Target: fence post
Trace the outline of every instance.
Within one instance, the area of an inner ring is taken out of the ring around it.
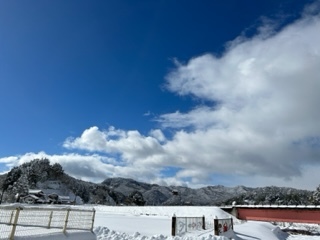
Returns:
[[[14,219],[14,223],[13,221],[11,233],[9,237],[10,240],[14,240],[14,238],[16,227],[18,221],[19,215],[21,208],[19,207],[17,208],[16,209],[16,213]]]
[[[203,216],[202,219],[202,229],[205,230],[206,229],[205,222],[205,216]]]
[[[49,216],[48,229],[50,229],[51,225],[52,218],[53,214],[53,211],[51,211]]]
[[[218,236],[219,236],[219,229],[218,222],[219,220],[218,219],[214,219],[214,234]]]
[[[68,221],[70,211],[70,207],[69,209],[68,207],[65,219],[65,223],[63,229],[63,233],[66,234],[67,227]]]
[[[92,233],[93,231],[94,224],[95,214],[96,212],[94,208],[93,211],[92,220],[91,229],[90,229]]]
[[[175,236],[176,232],[176,218],[175,213],[172,218],[172,236]]]
[[[11,226],[13,218],[15,210],[12,210],[9,223]]]
[[[231,221],[232,231],[234,229],[233,226],[233,218],[231,216]]]

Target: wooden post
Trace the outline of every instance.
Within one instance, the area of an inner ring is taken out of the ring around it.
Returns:
[[[233,218],[231,218],[231,225],[232,231],[234,229],[233,226]]]
[[[206,229],[205,222],[205,216],[203,216],[202,219],[202,229],[205,230]]]
[[[66,234],[67,227],[68,221],[70,211],[70,207],[68,210],[67,208],[67,211],[65,219],[65,223],[63,229],[63,233]]]
[[[91,232],[93,232],[94,222],[95,218],[95,214],[96,212],[94,208],[93,210],[93,214],[92,219],[91,230],[90,228]]]
[[[53,214],[53,211],[51,211],[49,216],[48,229],[50,229],[51,225],[52,218]]]
[[[17,210],[12,210],[10,218],[9,225],[13,224],[12,219],[13,221],[14,212]]]
[[[2,204],[2,201],[4,194],[5,191],[4,188],[3,186],[2,192],[0,196],[0,204]]]
[[[176,218],[175,213],[172,218],[172,236],[175,236],[176,232]]]
[[[218,236],[219,236],[219,228],[218,223],[219,225],[218,219],[214,219],[214,234]]]
[[[12,228],[11,233],[9,237],[10,240],[14,240],[14,238],[16,227],[18,221],[20,210],[21,210],[19,206],[17,209],[16,207],[16,212],[13,224],[12,223]]]

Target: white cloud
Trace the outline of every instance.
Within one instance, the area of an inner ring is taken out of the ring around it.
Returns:
[[[73,177],[87,181],[100,182],[110,177],[122,177],[131,178],[143,181],[156,183],[160,181],[160,174],[156,174],[161,171],[155,167],[136,164],[131,164],[121,165],[114,159],[101,155],[96,154],[86,155],[77,154],[73,153],[57,155],[51,155],[44,152],[35,153],[31,152],[23,155],[11,156],[13,157],[0,158],[0,163],[2,163],[9,169],[15,166],[17,166],[35,159],[41,159],[46,158],[50,160],[51,164],[56,163],[61,164],[65,172]]]
[[[176,70],[169,74],[167,78],[167,85],[170,90],[181,95],[192,95],[198,98],[207,100],[213,104],[204,107],[200,106],[187,113],[176,112],[163,115],[158,120],[166,127],[192,127],[192,132],[177,132],[173,140],[167,146],[171,152],[175,152],[182,162],[190,167],[199,168],[202,164],[204,172],[212,173],[216,172],[240,174],[246,176],[256,175],[261,176],[273,176],[279,179],[291,179],[303,174],[303,167],[307,164],[317,164],[320,154],[319,146],[310,146],[301,143],[310,138],[320,138],[320,112],[318,111],[320,82],[319,74],[320,60],[320,21],[318,16],[303,19],[285,28],[279,33],[267,38],[259,36],[234,44],[225,53],[221,58],[208,54],[191,59],[186,65],[178,64]],[[206,171],[211,165],[212,171]]]
[[[218,118],[214,108],[206,106],[200,106],[187,113],[182,113],[178,111],[171,113],[163,114],[155,120],[160,123],[163,128],[185,128],[191,126],[196,129],[207,129],[211,127],[218,128],[225,127],[220,123]]]
[[[156,130],[151,130],[149,134],[160,142],[165,142],[166,140],[166,138],[162,131],[159,129],[154,129]]]
[[[81,148],[91,151],[100,151],[106,148],[106,144],[105,139],[107,137],[104,132],[99,131],[98,127],[95,126],[85,130],[82,134],[80,138],[72,139],[74,138],[69,138],[64,142],[63,146],[70,149],[75,148]]]
[[[318,0],[316,0],[310,4],[306,5],[303,12],[303,15],[307,17],[311,15],[318,15],[320,11],[320,1]]]
[[[49,156],[42,153],[0,159],[0,161],[10,166],[27,161],[36,156],[43,154],[55,162],[59,162],[71,175],[99,179],[115,176],[131,177],[138,180],[158,183],[179,184],[187,183],[193,186],[216,184],[211,180],[220,175],[226,176],[223,182],[233,181],[231,185],[245,184],[250,185],[282,185],[314,189],[320,183],[320,177],[310,184],[310,174],[314,173],[313,169],[319,169],[320,149],[320,113],[318,104],[320,103],[320,17],[314,14],[315,5],[305,9],[304,17],[276,33],[267,33],[272,28],[260,27],[261,34],[250,39],[238,38],[231,42],[222,57],[207,54],[193,58],[186,64],[177,63],[176,68],[167,75],[166,82],[169,90],[180,95],[185,95],[204,100],[202,106],[196,106],[188,112],[178,112],[163,114],[157,118],[163,129],[171,128],[171,138],[164,136],[164,130],[152,129],[147,137],[136,130],[126,131],[112,127],[102,131],[96,126],[86,129],[80,137],[66,139],[63,146],[70,150],[81,150],[91,152],[87,155],[71,154]],[[177,170],[167,177],[161,172],[169,166]],[[309,10],[313,15],[305,15]]]
[[[320,82],[320,21],[319,16],[310,16],[302,19],[284,28],[277,34],[268,34],[265,27],[263,33],[250,39],[236,39],[219,58],[209,54],[193,58],[186,64],[177,63],[176,69],[167,75],[167,86],[170,91],[183,95],[191,95],[202,100],[206,100],[206,104],[197,107],[185,113],[178,112],[163,114],[156,120],[165,128],[176,129],[171,139],[166,139],[161,130],[152,130],[149,136],[143,136],[137,131],[125,131],[112,128],[100,131],[96,126],[85,130],[79,138],[66,140],[64,146],[68,148],[119,154],[125,166],[119,170],[123,174],[127,173],[141,180],[141,170],[146,174],[148,168],[152,173],[147,176],[158,182],[161,170],[169,166],[179,169],[169,181],[174,182],[188,181],[191,185],[206,184],[216,174],[232,175],[236,185],[251,179],[264,179],[266,186],[270,182],[290,182],[297,185],[301,179],[301,187],[306,185],[303,179],[307,179],[305,173],[306,166],[313,165],[319,168],[320,144],[310,144],[310,139],[320,139],[320,111],[318,111]]]
[[[163,146],[159,143],[165,140],[163,133],[159,130],[151,130],[151,136],[143,136],[137,130],[130,131],[118,130],[112,127],[106,130],[99,130],[98,127],[92,127],[85,130],[80,137],[74,139],[72,138],[68,138],[63,145],[65,147],[69,149],[80,149],[90,151],[95,151],[112,154],[121,154],[123,161],[127,163],[144,162],[145,164],[149,162],[157,163],[157,156],[163,155]]]
[[[13,157],[7,158],[0,158],[0,163],[4,163],[8,168],[14,167],[30,161],[34,159],[41,159],[45,158],[49,159],[51,163],[60,163],[65,171],[67,173],[79,179],[83,179],[84,180],[89,179],[94,182],[103,180],[107,177],[114,176],[115,168],[117,167],[116,163],[113,159],[103,156],[94,154],[92,155],[82,155],[73,153],[69,154],[55,155],[51,155],[44,152],[35,153],[31,152],[23,155],[18,155]]]

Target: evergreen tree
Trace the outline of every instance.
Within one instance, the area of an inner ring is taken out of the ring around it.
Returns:
[[[21,175],[22,172],[20,168],[19,167],[15,167],[11,169],[11,170],[7,175],[5,180],[2,185],[2,192],[0,200],[0,205],[2,202],[2,200],[4,196],[5,191],[6,191],[10,188],[12,188],[12,185],[18,180]]]
[[[13,168],[12,168],[10,172],[8,174],[4,182],[2,187],[3,191],[6,191],[9,187],[10,185],[14,185],[12,184],[17,181],[21,175],[22,172],[20,168],[19,167],[15,167]]]
[[[312,196],[311,200],[313,204],[318,205],[320,204],[320,184],[313,193]]]
[[[54,178],[61,176],[64,172],[62,166],[58,163],[54,163],[51,167],[51,177],[55,177]]]
[[[137,191],[133,191],[128,197],[129,198],[129,202],[133,203],[135,205],[140,206],[144,206],[145,202],[145,201],[141,192]]]

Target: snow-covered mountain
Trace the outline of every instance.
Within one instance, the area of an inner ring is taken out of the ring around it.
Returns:
[[[239,204],[287,204],[291,205],[306,204],[314,204],[311,191],[294,189],[293,188],[275,187],[275,186],[260,188],[251,188],[243,186],[227,187],[221,185],[211,186],[195,189],[179,186],[161,186],[154,184],[141,183],[131,179],[121,178],[109,178],[101,183],[112,189],[116,192],[120,192],[125,195],[129,195],[133,191],[137,191],[141,193],[145,201],[146,205],[195,205],[199,206],[208,205],[222,205],[226,204],[230,205],[235,201]]]
[[[16,194],[27,194],[29,189],[40,189],[47,194],[55,192],[56,194],[68,196],[72,199],[76,199],[78,203],[96,203],[108,205],[193,205],[201,206],[208,205],[218,205],[231,204],[234,200],[239,204],[313,204],[318,203],[318,190],[314,192],[289,188],[272,187],[256,188],[250,188],[242,186],[230,187],[220,186],[222,185],[211,186],[195,189],[179,186],[162,186],[155,184],[144,183],[126,178],[109,178],[98,184],[75,179],[64,172],[60,164],[56,164],[50,165],[49,159],[37,159],[12,169],[8,174],[0,175],[0,185],[4,191],[2,202],[14,202]]]
[[[129,195],[133,191],[137,191],[141,192],[145,201],[146,201],[146,205],[215,205],[228,199],[237,196],[239,187],[233,188],[229,188],[222,186],[212,186],[198,189],[194,189],[186,187],[178,186],[162,186],[155,184],[150,184],[146,183],[138,182],[132,179],[122,178],[109,178],[101,183],[105,185],[117,192],[121,192],[125,195]],[[243,191],[240,192],[247,192],[243,186]]]

